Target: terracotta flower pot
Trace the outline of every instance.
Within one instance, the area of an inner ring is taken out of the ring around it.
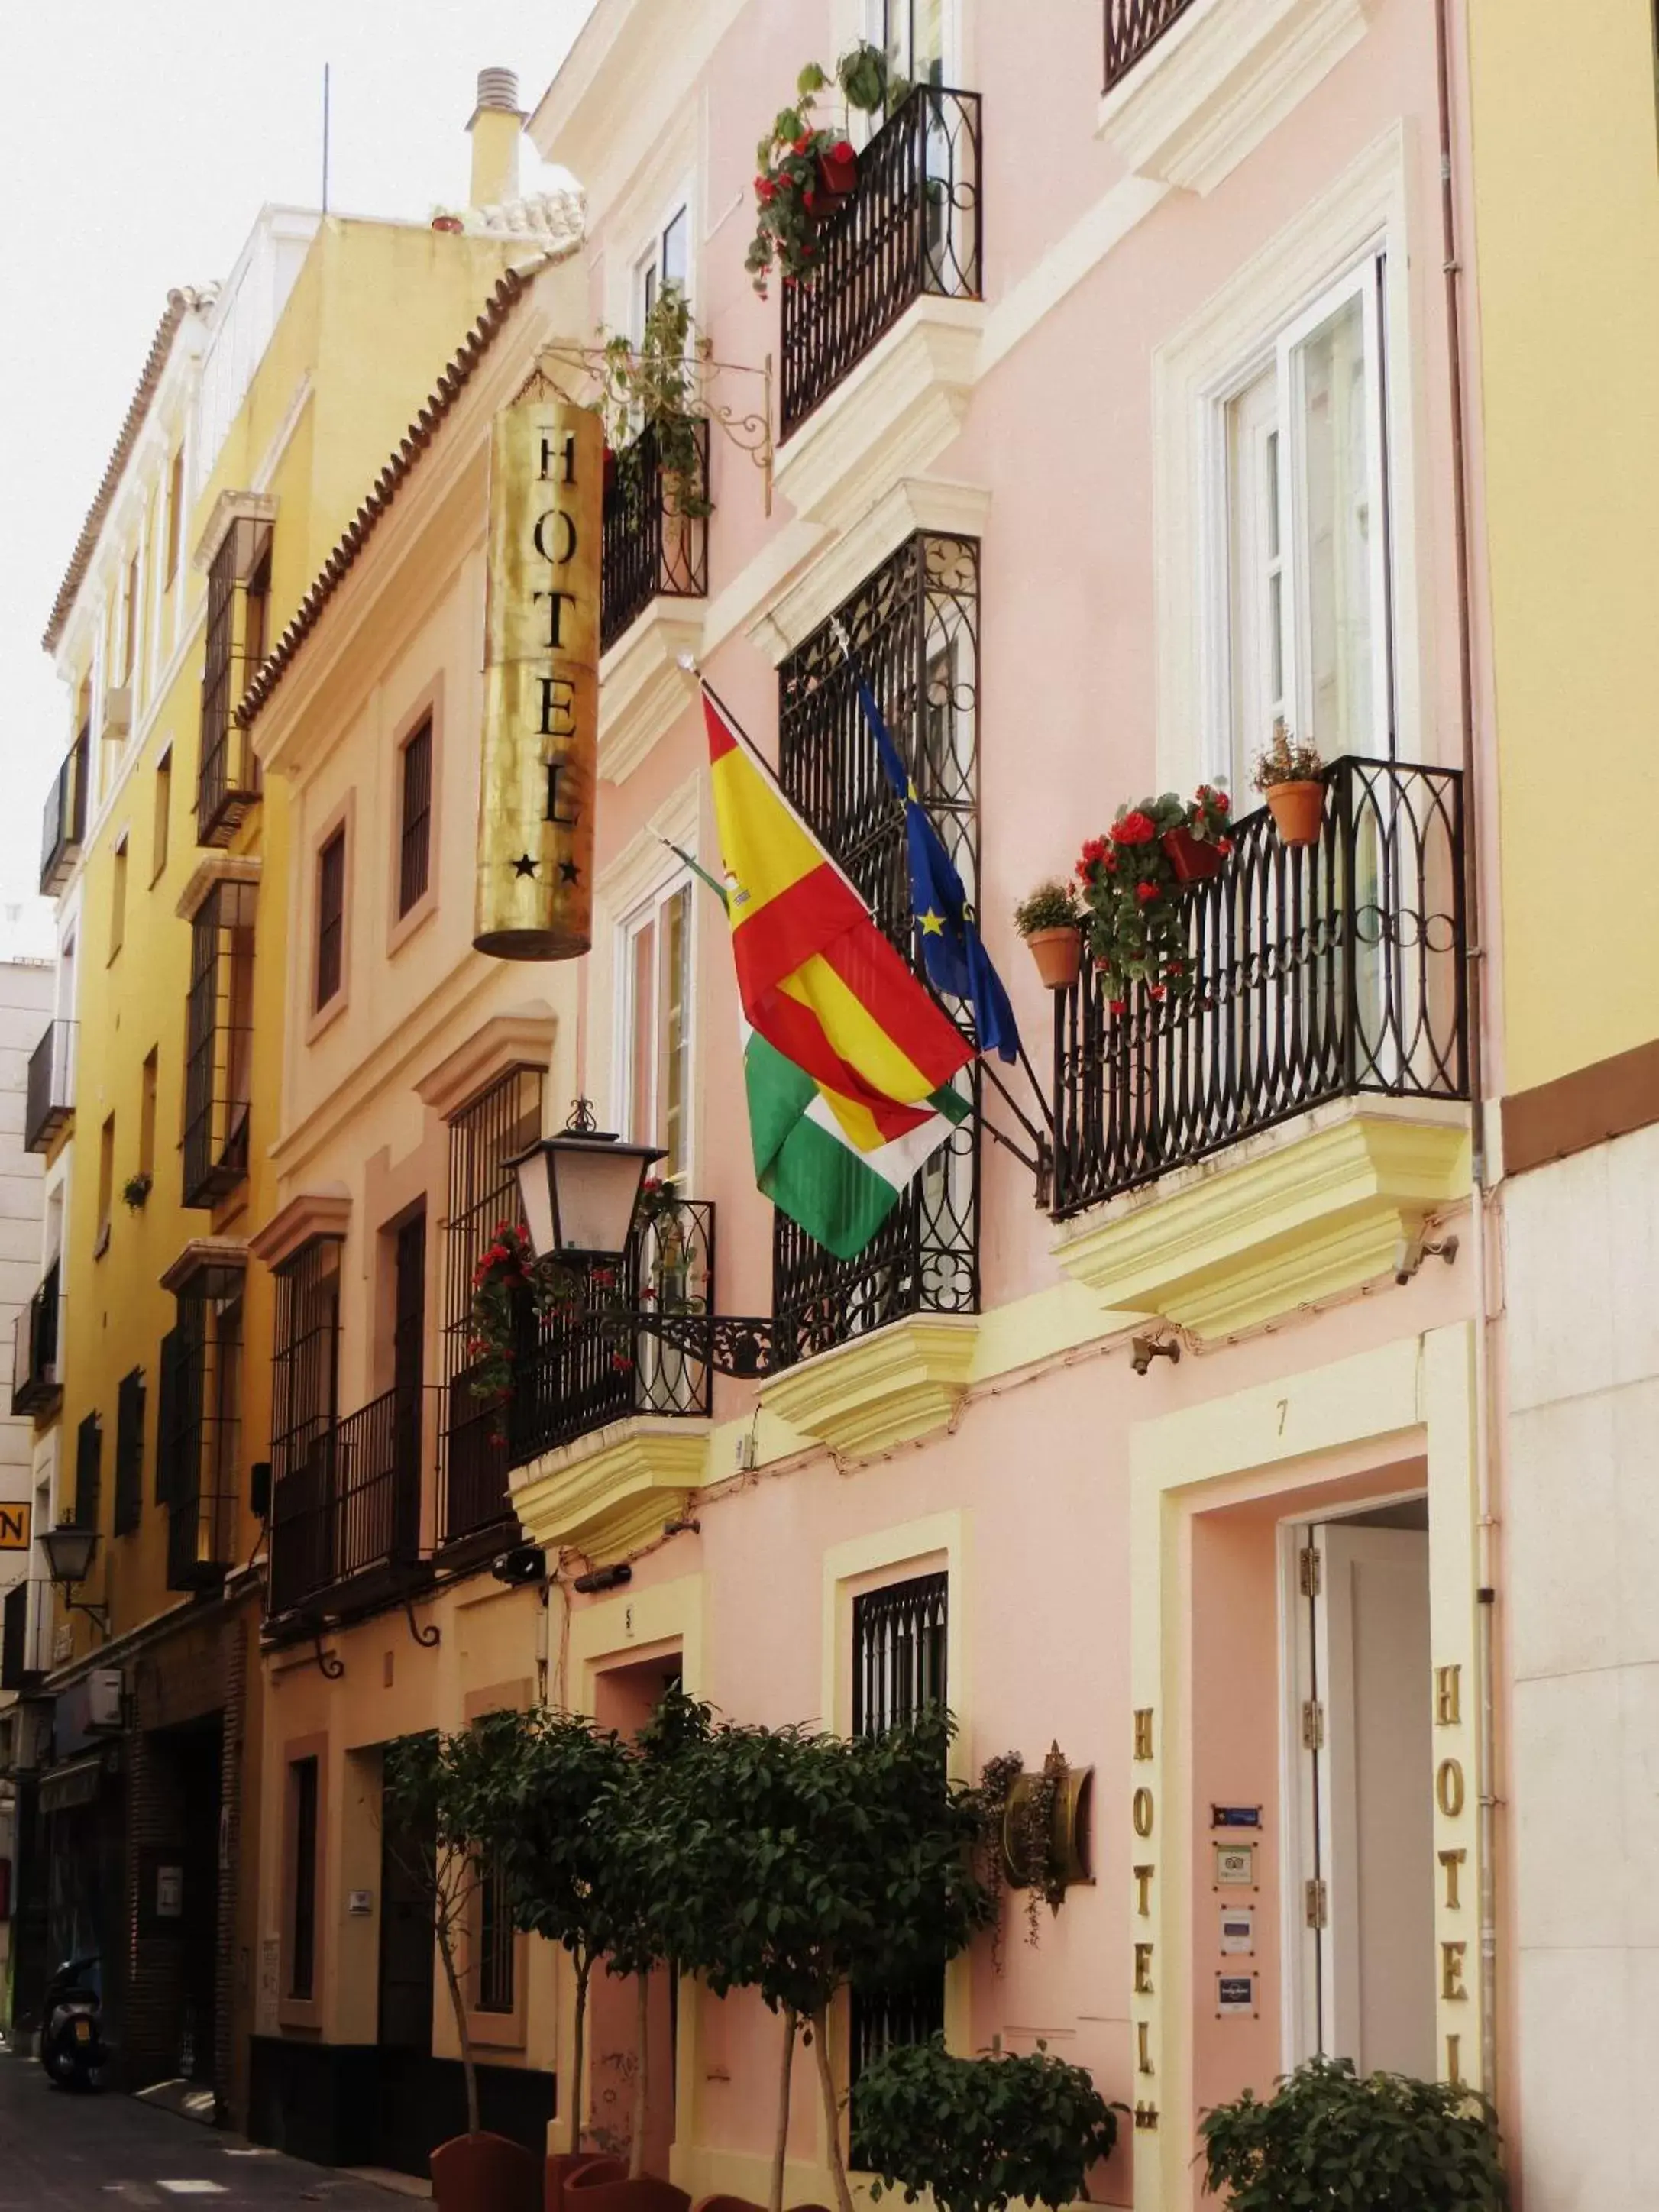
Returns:
[[[439,215],[432,219],[431,228],[441,233],[453,234],[461,233],[465,228],[459,216],[450,215]]]
[[[542,2188],[540,2163],[535,2154],[519,2143],[486,2130],[453,2138],[432,2150],[429,2160],[434,2203],[441,2212],[537,2212]]]
[[[1322,824],[1325,787],[1322,781],[1310,780],[1271,785],[1264,793],[1281,842],[1291,847],[1311,846],[1318,842]]]
[[[1198,839],[1184,824],[1179,824],[1162,833],[1161,847],[1173,868],[1178,883],[1186,886],[1219,874],[1224,857],[1217,844]]]
[[[1067,989],[1077,981],[1080,970],[1082,953],[1082,932],[1077,926],[1060,926],[1031,932],[1024,939],[1034,957],[1042,982],[1051,990]]]
[[[819,156],[818,167],[819,191],[817,211],[820,216],[826,215],[853,195],[857,183],[857,153],[849,142],[842,140]]]
[[[626,2161],[611,2155],[593,2152],[580,2151],[548,2154],[545,2163],[544,2176],[544,2212],[563,2212],[564,2192],[577,2172],[603,2169],[603,2172],[594,2172],[594,2179],[624,2180],[627,2173]]]

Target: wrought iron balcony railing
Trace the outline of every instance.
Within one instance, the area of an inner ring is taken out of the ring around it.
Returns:
[[[52,1021],[31,1054],[27,1073],[25,1109],[24,1147],[28,1152],[45,1152],[73,1115],[76,1023],[62,1019]]]
[[[88,798],[90,729],[85,726],[63,763],[48,793],[44,808],[40,890],[43,895],[53,894],[62,888],[84,841]]]
[[[1191,3],[1191,0],[1105,0],[1105,88],[1109,90],[1175,23]]]
[[[210,564],[208,580],[196,811],[198,843],[225,846],[260,794],[260,774],[250,731],[237,720],[236,705],[264,653],[270,580],[270,525],[258,515],[245,514],[232,521]]]
[[[605,494],[602,532],[601,650],[609,650],[657,597],[702,598],[707,591],[708,425],[696,421],[685,426],[696,458],[690,471],[665,466],[658,434],[647,427],[615,461],[613,479]]]
[[[562,1308],[541,1316],[522,1311],[511,1395],[495,1402],[476,1395],[471,1370],[451,1381],[439,1527],[442,1541],[457,1542],[511,1518],[510,1471],[550,1450],[634,1415],[705,1417],[711,1412],[714,1368],[751,1374],[764,1371],[768,1358],[765,1325],[714,1316],[714,1208],[712,1202],[681,1199],[637,1231],[620,1271],[590,1270]]]
[[[1154,999],[1144,986],[1132,987],[1121,1012],[1113,1013],[1091,964],[1070,992],[1056,993],[1054,1016],[1054,1217],[1070,1216],[1329,1100],[1363,1094],[1462,1100],[1468,1093],[1463,824],[1461,775],[1453,770],[1346,757],[1325,769],[1325,813],[1318,842],[1298,849],[1282,844],[1265,807],[1236,823],[1233,855],[1219,874],[1186,890],[1188,996]]]
[[[817,234],[816,270],[809,281],[783,287],[781,315],[781,432],[786,439],[869,352],[915,300],[925,295],[964,300],[981,297],[981,101],[976,94],[921,84],[879,130],[859,157],[856,187],[847,203],[823,221]]]
[[[348,1418],[320,1429],[309,1445],[283,1470],[273,1487],[269,1591],[270,1613],[334,1614],[406,1592],[422,1568],[422,1471],[428,1461],[427,1437],[436,1432],[436,1392],[418,1385],[396,1387]]]
[[[56,1409],[62,1395],[60,1352],[62,1313],[61,1262],[54,1260],[26,1307],[16,1316],[14,1326],[14,1352],[11,1412],[15,1416],[28,1415],[40,1419]]]

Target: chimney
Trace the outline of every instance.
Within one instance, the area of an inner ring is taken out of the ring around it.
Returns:
[[[495,205],[519,198],[519,144],[524,116],[519,106],[518,81],[514,71],[497,66],[479,70],[476,106],[467,127],[472,139],[470,204],[476,208]]]

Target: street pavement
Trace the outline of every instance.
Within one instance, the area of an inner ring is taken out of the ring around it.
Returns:
[[[212,2207],[214,2212],[269,2212],[319,2204],[331,2212],[398,2212],[410,2200],[372,2184],[248,2145],[244,2139],[149,2106],[115,2092],[79,2095],[54,2089],[34,2063],[0,2052],[0,2212],[120,2212],[120,2208]]]

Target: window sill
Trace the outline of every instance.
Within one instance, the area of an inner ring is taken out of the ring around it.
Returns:
[[[962,1405],[981,1329],[977,1316],[916,1315],[843,1344],[773,1376],[762,1386],[761,1403],[799,1433],[827,1445],[842,1457],[856,1462],[947,1427]]]
[[[1249,1328],[1393,1273],[1399,1244],[1419,1235],[1426,1215],[1463,1198],[1469,1189],[1469,1115],[1465,1105],[1367,1098],[1324,1107],[1082,1216],[1053,1247],[1061,1268],[1095,1292],[1110,1314],[1158,1316],[1211,1338]]]
[[[712,1423],[695,1417],[643,1415],[607,1425],[514,1472],[511,1504],[529,1542],[550,1549],[562,1546],[576,1547],[596,1565],[609,1564],[648,1538],[660,1535],[664,1521],[682,1516],[690,1495],[707,1478],[708,1441]]]
[[[406,944],[436,912],[438,902],[435,887],[430,887],[414,902],[405,914],[394,917],[390,928],[386,943],[386,957],[390,959],[396,957]]]
[[[1194,0],[1194,4],[1102,98],[1096,133],[1135,174],[1206,195],[1236,168],[1364,35],[1367,17],[1360,0]]]
[[[305,1042],[310,1046],[346,1011],[349,1002],[349,991],[343,984],[320,1008],[316,1009],[309,1018],[305,1033]]]

